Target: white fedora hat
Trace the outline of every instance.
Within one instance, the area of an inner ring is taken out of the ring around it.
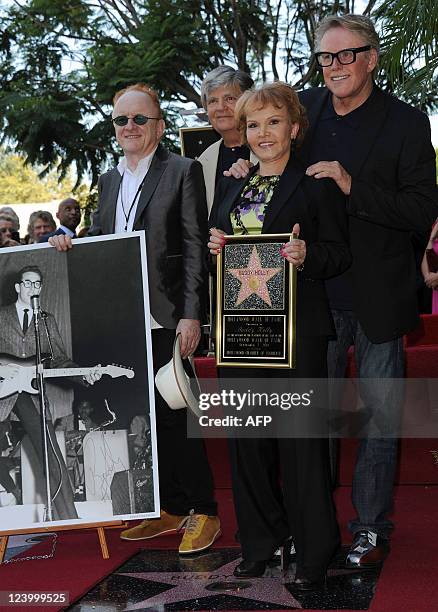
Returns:
[[[155,377],[155,383],[159,392],[170,408],[175,410],[188,408],[198,417],[202,415],[202,411],[199,408],[199,401],[200,387],[193,366],[190,359],[187,360],[190,366],[191,373],[190,377],[185,371],[180,351],[180,333],[175,338],[173,349],[173,356],[171,360],[159,369]]]

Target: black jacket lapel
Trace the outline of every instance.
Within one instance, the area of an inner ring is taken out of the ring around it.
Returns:
[[[378,135],[382,129],[382,125],[385,121],[388,110],[388,106],[385,97],[380,89],[374,86],[373,113],[368,114],[369,119],[366,124],[361,123],[360,136],[360,143],[352,149],[347,170],[353,177],[358,177],[362,167],[370,154],[370,151]],[[305,106],[309,122],[309,126],[303,143],[298,152],[298,156],[307,165],[310,158],[313,137],[318,124],[319,117],[327,101],[330,94],[329,90],[325,87],[303,90],[299,95],[301,103]]]
[[[361,123],[358,146],[353,147],[351,151],[347,170],[353,178],[359,177],[363,165],[372,154],[371,150],[379,134],[382,130],[383,123],[385,122],[388,110],[385,97],[379,89],[375,87],[373,105],[373,112],[365,115],[369,121]]]
[[[227,187],[226,198],[220,206],[220,217],[217,223],[218,227],[220,227],[229,235],[233,234],[233,231],[230,216],[231,212],[239,199],[242,191],[251,178],[259,168],[258,164],[251,168],[244,180],[235,180],[227,181]]]
[[[268,206],[264,221],[262,232],[268,233],[282,207],[289,201],[292,195],[303,178],[305,172],[300,162],[296,159],[292,153],[275,191],[271,202]],[[292,231],[292,227],[283,229],[285,233]]]
[[[314,88],[299,93],[299,97],[301,102],[305,107],[309,124],[309,126],[306,132],[304,141],[298,151],[299,158],[307,165],[311,152],[311,145],[318,121],[320,115],[327,101],[329,94],[329,90],[326,88]]]
[[[117,168],[115,168],[107,174],[106,182],[110,183],[105,188],[105,192],[104,196],[105,200],[105,206],[101,206],[101,220],[102,232],[105,234],[113,233],[115,226],[115,220],[117,201],[121,180],[121,176]]]
[[[133,229],[139,229],[135,227],[145,209],[148,205],[159,182],[163,173],[166,168],[169,155],[165,148],[159,145],[153,158],[149,169],[140,195],[134,222]]]

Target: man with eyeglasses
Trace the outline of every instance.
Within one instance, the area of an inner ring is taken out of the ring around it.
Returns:
[[[392,509],[393,487],[397,458],[397,424],[402,405],[403,393],[400,381],[404,376],[403,335],[418,325],[415,265],[411,232],[427,233],[438,212],[434,153],[427,116],[379,89],[373,80],[378,64],[379,40],[372,21],[362,15],[329,16],[321,22],[315,34],[316,60],[322,72],[326,87],[303,91],[301,99],[308,111],[310,129],[301,154],[309,165],[307,174],[317,179],[334,180],[345,196],[349,222],[353,266],[348,272],[326,283],[338,338],[329,344],[329,377],[340,378],[345,375],[348,348],[354,344],[362,400],[373,415],[373,424],[360,441],[353,480],[352,499],[357,516],[348,524],[354,538],[346,560],[349,567],[368,567],[382,563],[389,550],[389,537],[394,524],[387,518]],[[387,422],[376,428],[378,416],[383,415]],[[374,379],[367,384],[364,379]]]
[[[354,344],[362,400],[373,416],[374,433],[365,432],[360,440],[353,481],[352,499],[357,515],[349,524],[353,540],[346,562],[349,567],[369,567],[381,564],[389,551],[389,537],[393,526],[387,517],[392,508],[393,487],[397,458],[397,424],[403,397],[402,387],[398,382],[404,375],[403,335],[419,323],[416,295],[416,273],[411,233],[427,234],[438,213],[434,150],[431,143],[428,117],[416,109],[385,93],[375,85],[373,78],[378,68],[379,40],[372,21],[361,15],[326,16],[315,32],[315,60],[322,72],[325,86],[302,91],[299,97],[307,109],[310,126],[299,154],[307,167],[307,174],[318,180],[333,180],[344,194],[349,223],[353,263],[350,270],[326,283],[338,338],[329,343],[328,364],[330,378],[341,378],[345,375],[348,349]],[[245,164],[239,164],[233,171],[234,176],[246,173]]]
[[[200,163],[171,153],[160,143],[165,127],[157,94],[145,84],[135,84],[115,94],[112,118],[117,140],[124,154],[118,165],[99,178],[99,200],[89,235],[121,233],[133,230],[145,230],[146,236],[154,373],[172,358],[175,335],[180,334],[181,357],[186,358],[194,353],[200,339],[200,320],[206,305],[207,262],[205,240],[207,233],[207,210],[203,175]],[[214,494],[212,477],[202,438],[187,438],[187,410],[171,410],[156,389],[155,396],[161,511],[160,519],[149,519],[121,533],[121,538],[128,540],[145,540],[186,529],[178,550],[181,554],[188,554],[207,549],[220,536],[220,526]],[[68,236],[54,236],[48,241],[62,251],[72,247]]]
[[[43,275],[37,266],[26,266],[17,273],[14,285],[17,298],[14,303],[0,307],[0,374],[2,378],[13,379],[18,376],[18,369],[14,361],[20,366],[20,360],[33,359],[36,353],[36,343],[33,325],[32,297],[40,295],[43,284]],[[38,462],[36,470],[42,472],[44,463],[42,444],[38,396],[26,393],[17,388],[16,392],[0,399],[0,421],[7,421],[12,413],[20,422],[29,439],[31,450]],[[63,457],[56,440],[49,407],[48,435],[50,439],[48,456],[51,488],[53,499],[53,516],[54,520],[77,519],[78,515],[74,503],[73,492]],[[41,351],[43,355],[50,355],[53,351],[53,358],[50,362],[50,367],[60,368],[65,367],[78,367],[67,356],[55,319],[51,313],[43,313],[51,341],[51,348],[46,335],[42,330],[41,337]],[[88,384],[92,384],[102,376],[94,370],[84,377]],[[54,495],[59,488],[59,492]]]

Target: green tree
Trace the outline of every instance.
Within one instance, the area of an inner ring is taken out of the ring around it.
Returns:
[[[321,0],[317,3],[299,0],[136,0],[23,0],[0,9],[0,117],[3,139],[25,155],[27,161],[48,170],[55,168],[61,178],[74,166],[79,183],[87,171],[94,184],[105,165],[116,161],[118,154],[109,117],[111,98],[117,90],[133,82],[144,81],[155,87],[166,106],[167,122],[173,127],[176,115],[176,106],[187,102],[199,105],[200,82],[207,71],[221,63],[230,63],[251,72],[256,79],[284,78],[298,87],[316,84],[321,79],[310,56],[315,28],[322,15],[355,11],[354,0]],[[379,84],[428,110],[437,107],[437,61],[438,4],[432,0],[370,0],[364,12],[375,16],[379,30],[383,33],[383,53]]]
[[[38,170],[27,164],[22,156],[14,154],[8,154],[0,150],[0,205],[8,204],[45,202],[56,199],[65,197],[71,193],[73,183],[70,177],[68,177],[60,183],[55,171],[49,172],[41,179],[38,175]]]

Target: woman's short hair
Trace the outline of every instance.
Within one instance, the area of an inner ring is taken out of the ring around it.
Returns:
[[[255,89],[247,91],[238,99],[235,109],[235,116],[237,125],[244,142],[246,142],[246,121],[248,112],[253,109],[261,109],[271,105],[277,108],[286,108],[291,124],[298,123],[299,127],[295,141],[297,145],[301,144],[308,125],[305,108],[300,102],[297,94],[292,86],[280,81],[270,83],[266,83]]]
[[[0,213],[0,221],[3,221],[8,222],[12,224],[12,228],[10,228],[14,231],[16,231],[15,223],[14,219],[10,214],[4,213]]]
[[[250,76],[245,72],[239,69],[235,69],[230,66],[219,66],[209,72],[203,80],[201,86],[201,98],[204,109],[207,109],[207,101],[211,92],[217,88],[226,86],[237,87],[243,92],[253,87],[254,82]]]
[[[135,84],[128,86],[125,88],[116,92],[113,99],[113,106],[121,96],[130,91],[136,91],[144,93],[148,95],[156,108],[159,117],[162,118],[162,114],[159,100],[158,95],[154,89],[144,83],[135,83]]]
[[[0,208],[0,215],[4,216],[5,215],[9,217],[10,217],[11,221],[13,224],[13,230],[15,231],[19,231],[20,227],[19,217],[13,209],[12,207],[8,206],[4,206]]]

